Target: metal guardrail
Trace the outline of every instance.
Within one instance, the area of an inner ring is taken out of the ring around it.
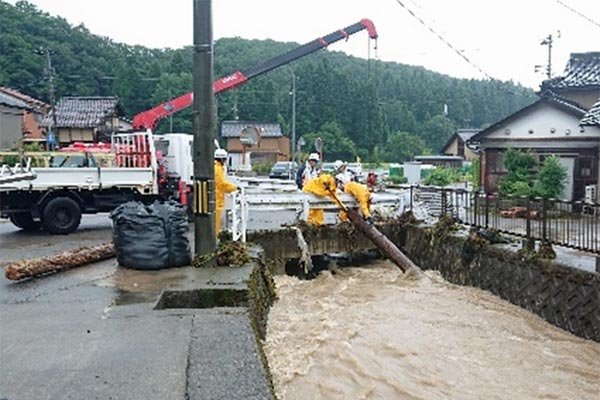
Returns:
[[[0,166],[0,184],[11,183],[26,180],[32,180],[36,178],[36,174],[32,171],[31,166],[31,158],[27,158],[25,166],[19,163],[12,167],[6,164]]]
[[[265,213],[288,210],[296,216],[294,220],[287,223],[294,223],[301,220],[307,221],[309,208],[323,209],[327,213],[333,213],[337,214],[340,210],[337,204],[328,198],[317,196],[299,191],[273,191],[256,188],[243,188],[238,192],[232,194],[228,211],[228,225],[234,239],[245,241],[249,226],[248,222],[262,212]],[[371,204],[373,210],[392,215],[401,213],[409,207],[409,193],[407,189],[398,191],[373,193]],[[358,207],[356,201],[352,196],[343,193],[338,196],[348,207]]]
[[[570,201],[520,196],[510,196],[494,193],[473,192],[465,189],[454,189],[434,187],[414,186],[410,189],[412,202],[418,202],[434,216],[449,215],[461,223],[482,228],[490,229],[528,239],[537,240],[593,253],[600,254],[600,205],[581,201]]]

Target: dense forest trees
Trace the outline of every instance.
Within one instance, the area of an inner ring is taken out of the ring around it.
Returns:
[[[507,82],[456,79],[418,67],[374,60],[369,61],[326,50],[311,55],[255,79],[240,88],[220,94],[217,98],[218,121],[234,119],[281,123],[284,131],[289,133],[291,124],[291,73],[297,76],[297,137],[304,136],[308,139],[320,136],[325,140],[326,153],[348,159],[358,156],[371,161],[401,161],[424,152],[437,153],[456,128],[486,127],[533,101],[535,96],[532,90]],[[0,83],[41,99],[48,98],[43,56],[35,53],[41,48],[51,48],[58,97],[70,95],[117,95],[129,117],[192,89],[192,48],[172,49],[156,49],[120,44],[108,38],[92,35],[84,25],[72,26],[63,18],[51,16],[26,1],[20,1],[14,6],[0,0]],[[293,43],[226,38],[216,41],[214,55],[215,78],[252,66],[297,46]],[[191,132],[191,112],[185,109],[172,117],[173,130],[177,132]],[[169,118],[159,124],[158,132],[169,131]]]

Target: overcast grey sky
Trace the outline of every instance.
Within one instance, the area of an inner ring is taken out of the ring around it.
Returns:
[[[561,74],[571,52],[600,51],[600,0],[399,0],[465,55],[485,73],[497,79],[514,81],[536,89],[544,78],[544,74],[534,72],[534,65],[545,65],[547,61],[547,47],[540,45],[541,40],[549,34],[561,31],[554,44],[553,58],[554,74]],[[214,0],[213,6],[214,39],[235,36],[250,39],[270,39],[304,43],[365,18],[372,19],[380,34],[377,53],[377,59],[417,65],[452,76],[470,78],[486,78],[483,74],[460,57],[413,17],[395,0]],[[76,25],[82,23],[92,32],[121,42],[159,48],[167,47],[178,48],[192,43],[192,0],[161,1],[157,0],[28,0],[52,15],[59,15]],[[329,48],[364,58],[368,57],[368,41],[366,33],[359,33],[348,41],[334,44]],[[593,21],[588,21],[558,3],[566,4]]]

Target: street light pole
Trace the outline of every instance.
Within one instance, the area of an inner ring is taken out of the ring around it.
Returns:
[[[193,117],[194,135],[193,158],[194,164],[193,207],[194,213],[195,255],[204,255],[212,253],[216,247],[216,241],[214,227],[215,210],[214,195],[214,173],[213,156],[214,152],[215,112],[214,94],[212,84],[213,80],[212,25],[212,7],[211,0],[194,0],[194,33],[193,76],[194,85],[193,98]]]
[[[292,161],[296,161],[296,77],[293,71],[291,71],[292,77],[292,93],[291,91],[292,99],[292,130],[291,134],[292,136],[291,140],[292,154]]]

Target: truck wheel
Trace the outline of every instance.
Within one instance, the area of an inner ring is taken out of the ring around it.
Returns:
[[[39,230],[41,226],[41,222],[34,220],[30,212],[23,212],[21,213],[12,213],[9,217],[11,222],[16,226],[26,231],[35,231]]]
[[[81,210],[78,203],[67,197],[57,197],[48,202],[43,211],[43,217],[42,219],[44,228],[49,232],[53,234],[68,234],[76,230],[80,223],[81,219]]]

